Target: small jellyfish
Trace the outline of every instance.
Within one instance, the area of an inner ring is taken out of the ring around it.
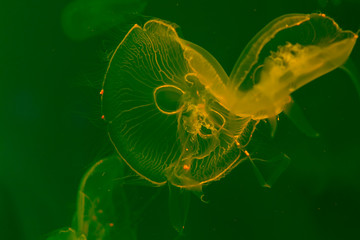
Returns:
[[[268,120],[275,129],[278,114],[285,112],[305,132],[313,136],[317,134],[302,118],[298,108],[291,98],[291,94],[306,84],[343,65],[348,58],[356,42],[358,36],[350,31],[344,31],[330,18],[322,14],[288,14],[273,20],[252,39],[241,54],[229,76],[211,54],[199,46],[179,37],[173,24],[158,19],[150,20],[142,27],[134,25],[112,54],[101,90],[103,119],[108,123],[108,135],[120,158],[136,173],[142,178],[158,186],[170,183],[170,207],[174,228],[181,232],[187,213],[187,197],[183,196],[184,188],[200,195],[204,184],[221,179],[243,160],[250,159],[261,184],[268,188],[284,170],[290,161],[285,155],[269,162],[278,164],[266,180],[257,167],[246,148],[260,120]]]
[[[145,0],[74,0],[68,4],[63,11],[62,16],[62,24],[65,34],[70,38],[74,40],[83,40],[102,33],[122,23],[125,23],[144,10],[147,4]]]

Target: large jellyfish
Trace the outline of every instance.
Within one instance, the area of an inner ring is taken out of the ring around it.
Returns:
[[[229,77],[213,56],[201,47],[179,37],[173,25],[162,20],[150,20],[142,27],[135,25],[117,47],[110,60],[102,90],[102,107],[103,117],[108,124],[108,134],[119,156],[140,176],[155,184],[160,185],[167,182],[178,187],[201,190],[201,185],[221,178],[249,154],[245,148],[257,123],[264,119],[273,119],[283,111],[290,113],[292,104],[291,94],[304,85],[344,64],[351,52],[358,36],[350,31],[342,31],[333,20],[323,14],[290,14],[275,19],[264,28],[251,40],[238,59]]]

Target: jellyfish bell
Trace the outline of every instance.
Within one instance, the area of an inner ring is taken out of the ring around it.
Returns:
[[[240,56],[231,73],[229,86],[234,91],[228,96],[234,96],[224,103],[229,110],[240,116],[248,116],[254,119],[264,119],[273,117],[284,111],[286,107],[291,101],[290,94],[317,78],[343,65],[348,58],[356,42],[358,35],[350,31],[343,31],[334,20],[323,14],[292,14],[282,16],[274,20],[259,32],[249,43]]]
[[[237,145],[235,139],[243,138],[251,120],[240,118],[224,108],[210,90],[216,89],[220,92],[228,81],[228,77],[218,62],[210,54],[200,47],[180,38],[172,25],[160,20],[150,20],[142,27],[135,25],[129,32],[114,52],[111,58],[103,85],[102,96],[102,110],[104,118],[108,123],[108,134],[116,150],[123,160],[136,172],[141,176],[156,185],[162,185],[167,182],[181,188],[196,189],[200,191],[203,184],[220,178],[240,161],[241,150]]]
[[[205,183],[220,179],[224,174],[239,163],[241,150],[236,143],[235,136],[240,135],[244,138],[246,129],[251,119],[240,119],[224,108],[208,90],[217,86],[223,87],[228,78],[223,69],[211,55],[199,47],[180,38],[172,24],[159,20],[150,20],[142,27],[135,25],[129,32],[115,50],[110,60],[101,92],[102,100],[102,112],[104,120],[108,123],[108,135],[118,154],[127,165],[141,177],[157,186],[169,183],[169,204],[170,218],[173,226],[179,233],[183,231],[189,205],[189,198],[190,190],[201,197],[202,193],[202,187]]]

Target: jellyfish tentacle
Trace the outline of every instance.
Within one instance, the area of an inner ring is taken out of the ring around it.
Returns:
[[[252,158],[249,153],[245,150],[244,152],[247,156],[253,168],[254,173],[260,185],[261,186],[267,188],[271,188],[277,180],[288,167],[290,163],[290,159],[287,155],[283,154],[274,157],[269,160],[265,160],[258,158]]]
[[[189,211],[190,201],[191,192],[186,189],[177,187],[171,184],[169,184],[169,208],[170,220],[174,229],[180,234],[182,234],[185,228],[185,225]]]
[[[320,136],[320,135],[311,125],[306,118],[302,110],[298,104],[293,100],[285,107],[284,113],[292,122],[297,128],[307,136],[315,138]]]
[[[354,85],[357,92],[357,94],[360,101],[360,75],[359,71],[355,65],[354,61],[350,58],[339,68],[341,69],[345,72],[347,73]]]
[[[270,124],[271,130],[271,137],[274,137],[277,129],[277,125],[278,117],[276,116],[277,117],[272,117],[267,119],[268,123]]]

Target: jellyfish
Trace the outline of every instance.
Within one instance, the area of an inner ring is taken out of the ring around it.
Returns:
[[[108,135],[120,159],[126,163],[138,176],[157,186],[166,184],[170,185],[170,203],[174,228],[181,232],[186,218],[187,200],[182,194],[188,190],[202,196],[202,188],[205,184],[219,180],[245,159],[250,159],[261,184],[269,187],[287,166],[289,162],[287,157],[283,156],[273,161],[279,163],[269,178],[265,179],[257,167],[246,148],[259,122],[265,120],[271,123],[274,135],[278,114],[285,113],[304,132],[311,136],[317,136],[317,132],[307,123],[299,108],[291,98],[291,94],[303,86],[344,64],[352,51],[358,37],[354,32],[342,30],[333,19],[323,14],[288,14],[275,19],[262,29],[248,44],[240,55],[230,75],[227,74],[215,58],[203,48],[180,37],[174,24],[158,19],[147,21],[142,28],[139,24],[133,26],[111,55],[101,92],[102,106],[102,118],[106,121]]]
[[[142,195],[135,191],[130,192],[124,188],[124,184],[134,180],[138,185],[140,184],[124,163],[117,158],[116,154],[111,156],[103,158],[95,162],[87,171],[84,175],[80,184],[77,198],[76,209],[71,227],[63,228],[52,233],[46,240],[79,240],[96,239],[100,240],[113,239],[123,239],[134,240],[138,239],[136,220],[151,202],[157,197],[158,192],[149,197]],[[132,197],[135,193],[137,197],[137,201]]]
[[[243,161],[249,160],[261,185],[270,188],[290,163],[289,158],[283,154],[266,161],[254,157],[247,149],[259,122],[268,121],[272,128],[271,135],[275,134],[278,114],[284,113],[306,134],[315,138],[318,134],[305,119],[300,109],[291,97],[292,93],[321,76],[339,67],[343,68],[350,76],[359,92],[359,86],[353,64],[347,61],[358,37],[354,32],[342,30],[333,19],[323,14],[288,14],[275,19],[262,29],[246,46],[229,76],[215,58],[203,48],[180,37],[175,24],[159,19],[151,19],[142,26],[134,25],[110,56],[109,63],[100,93],[101,97],[102,117],[107,124],[107,132],[116,154],[96,162],[85,174],[80,185],[77,200],[77,208],[72,226],[56,231],[48,240],[121,239],[136,239],[136,231],[130,219],[135,212],[122,185],[134,182],[156,186],[169,185],[169,206],[170,220],[175,230],[181,234],[184,228],[189,208],[189,194],[194,193],[204,201],[202,189],[205,185],[221,179]],[[265,175],[261,168],[262,163],[270,167],[270,172]]]
[[[147,4],[144,0],[107,0],[103,1],[97,0],[75,0],[66,6],[62,14],[62,24],[65,34],[70,38],[74,40],[84,40],[93,36],[103,33],[112,28],[120,24],[125,23],[144,10]]]
[[[194,188],[220,178],[234,167],[241,160],[240,156],[251,137],[252,132],[260,120],[275,118],[282,112],[290,112],[292,104],[291,94],[302,86],[344,64],[349,56],[358,36],[350,31],[342,31],[332,19],[322,14],[289,14],[276,19],[269,24],[252,39],[238,59],[229,77],[213,56],[201,47],[180,38],[172,24],[159,20],[150,20],[142,27],[135,25],[119,45],[111,57],[102,89],[102,107],[103,117],[108,124],[108,134],[119,156],[140,176],[159,186],[169,181],[172,185],[185,188]]]

